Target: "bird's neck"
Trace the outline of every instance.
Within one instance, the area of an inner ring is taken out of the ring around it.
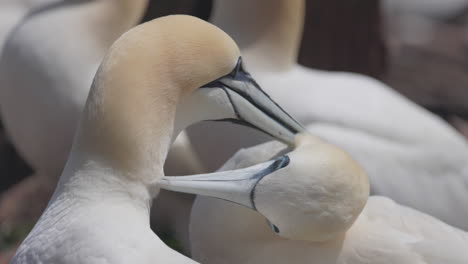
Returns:
[[[73,258],[83,258],[83,254],[88,255],[90,250],[100,253],[100,257],[113,259],[128,250],[153,260],[158,259],[159,255],[169,250],[160,239],[151,231],[149,217],[151,202],[154,195],[150,189],[142,182],[131,180],[99,160],[84,153],[72,151],[57,188],[46,210],[28,237],[18,251],[20,255],[23,248],[27,250],[32,248],[38,256],[45,263],[50,263],[50,258],[58,259],[59,263],[74,263]],[[124,252],[115,252],[116,246]],[[146,262],[136,261],[141,264]],[[55,239],[49,239],[52,235]],[[65,253],[63,249],[69,249]]]
[[[56,191],[52,200],[63,194],[84,201],[91,201],[92,204],[115,200],[118,200],[127,205],[137,208],[142,215],[147,216],[151,205],[151,201],[156,195],[156,190],[148,183],[137,178],[129,178],[127,174],[129,172],[122,171],[108,163],[106,159],[102,158],[97,154],[87,152],[83,152],[78,148],[73,147],[61,177],[57,186]]]
[[[136,54],[132,56],[123,56],[129,52],[125,43],[111,46],[111,51],[105,58],[94,79],[71,150],[83,156],[100,161],[100,165],[118,172],[128,179],[139,180],[149,185],[163,175],[163,166],[172,141],[176,111],[179,98],[178,89],[174,88],[174,84],[162,77],[158,69],[153,65],[152,60],[147,60],[144,56],[152,56],[147,53]]]
[[[229,34],[238,44],[248,65],[255,67],[267,68],[269,70],[273,70],[277,69],[282,70],[289,68],[296,62],[303,29],[305,4],[303,0],[261,0],[257,1],[243,0],[229,1],[231,0],[216,0],[214,7],[214,12],[211,22],[218,26]]]

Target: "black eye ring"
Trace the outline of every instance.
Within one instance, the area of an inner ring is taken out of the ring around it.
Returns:
[[[245,72],[243,66],[243,62],[242,57],[239,57],[236,65],[232,72],[228,74],[230,76],[235,79],[235,78],[239,72]]]
[[[273,224],[267,219],[267,223],[272,230],[277,234],[281,233],[280,232],[279,228],[275,225]]]

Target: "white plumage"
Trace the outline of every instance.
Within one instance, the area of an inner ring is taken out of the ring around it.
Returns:
[[[35,189],[46,197],[54,187],[67,159],[73,137],[91,85],[93,77],[99,64],[107,49],[120,35],[138,22],[146,6],[146,0],[136,1],[51,1],[36,9],[16,25],[6,41],[0,60],[0,110],[5,128],[9,138],[19,153],[34,170]],[[16,214],[8,214],[6,222],[15,221]],[[25,204],[18,203],[19,210],[29,210]],[[2,203],[12,202],[3,199]],[[13,188],[21,188],[20,184]]]
[[[244,71],[239,50],[234,41],[220,29],[201,20],[188,16],[179,15],[160,18],[134,28],[121,36],[111,47],[97,71],[72,147],[69,157],[54,194],[42,216],[18,250],[13,260],[15,264],[48,263],[52,264],[155,263],[195,263],[191,260],[170,249],[150,230],[149,212],[152,200],[159,192],[159,180],[164,177],[163,166],[171,145],[177,135],[187,126],[203,120],[236,120],[249,123],[253,127],[274,135],[289,144],[293,143],[295,134],[304,130],[301,126],[260,90],[251,76]],[[255,167],[247,172],[253,175],[272,171],[267,161],[265,166]],[[246,108],[240,114],[235,111],[240,104]],[[242,88],[244,93],[236,95]],[[231,83],[227,89],[224,83]]]
[[[239,42],[249,68],[267,93],[302,123],[308,126],[309,131],[345,150],[364,167],[370,177],[371,193],[389,197],[402,204],[432,215],[452,225],[468,230],[468,207],[465,202],[468,198],[468,145],[466,140],[445,122],[397,93],[387,86],[371,78],[351,73],[335,73],[309,69],[295,63],[303,20],[304,0],[288,1],[277,0],[274,5],[261,2],[218,0],[215,6],[214,22],[229,33]],[[267,140],[265,136],[238,127],[212,123],[198,125],[188,131],[200,158],[209,169],[216,169],[239,148],[254,145]],[[250,21],[258,21],[252,27]]]
[[[118,13],[125,7],[110,1],[65,1],[43,9],[18,25],[7,41],[1,60],[1,99],[0,104],[5,127],[15,146],[30,165],[40,173],[49,174],[48,177],[58,177],[67,157],[74,132],[96,70],[106,50],[117,37],[137,22],[145,6],[144,1],[131,12]]]
[[[285,239],[277,235],[268,227],[265,217],[247,208],[221,200],[198,196],[192,210],[190,231],[192,247],[192,255],[195,260],[208,264],[240,263],[245,264],[263,263],[276,264],[286,263],[359,264],[363,263],[384,264],[398,263],[403,264],[437,264],[444,263],[463,264],[468,258],[468,234],[425,214],[398,204],[388,198],[377,196],[371,196],[359,217],[345,234],[336,235],[331,239],[324,239],[313,242]],[[306,174],[289,174],[289,183],[280,192],[271,193],[272,197],[276,195],[283,197],[282,204],[295,201],[294,189],[287,189],[296,181],[304,183],[303,178],[310,178],[311,183],[322,176],[315,173],[328,146],[324,145],[316,148],[309,148],[309,152],[301,152],[302,158],[310,161],[301,163]],[[241,150],[224,165],[221,170],[231,170],[251,165],[274,157],[285,146],[275,142],[271,142],[250,148]],[[311,205],[320,203],[322,207],[329,201],[325,195],[316,195],[307,200]],[[327,189],[326,185],[313,185],[308,189]],[[323,230],[337,230],[327,228],[330,223],[322,222]],[[311,237],[307,240],[317,240],[317,237]],[[344,191],[338,188],[333,191],[339,192]],[[348,167],[342,167],[345,172]],[[334,162],[336,166],[341,162]],[[296,209],[301,212],[302,207]],[[310,225],[317,225],[315,221]]]
[[[5,40],[7,39],[10,32],[28,13],[30,11],[44,4],[53,2],[55,0],[0,0],[0,37],[0,52],[3,48],[3,45]]]
[[[5,128],[16,149],[34,170],[33,178],[22,184],[34,184],[34,191],[46,197],[54,187],[66,161],[77,125],[96,70],[107,49],[118,36],[139,22],[147,5],[147,0],[73,1],[33,0],[42,4],[17,25],[6,40],[6,46],[0,61],[0,110]],[[168,158],[169,162],[166,167],[168,173],[181,173],[186,174],[200,172],[202,169],[183,131],[174,143]],[[17,202],[6,194],[1,202],[0,207],[6,217],[5,221],[15,221],[15,215],[6,210],[8,203]],[[14,4],[15,10],[22,10],[19,2]],[[17,14],[5,9],[5,13],[12,16]],[[24,204],[18,203],[18,207],[28,210]],[[14,187],[18,189],[24,187],[20,184]]]

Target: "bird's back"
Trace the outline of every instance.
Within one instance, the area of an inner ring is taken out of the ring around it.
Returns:
[[[466,249],[468,245],[468,233],[448,225],[430,216],[405,206],[400,205],[385,197],[371,196],[363,212],[351,229],[347,233],[343,246],[343,256],[348,256],[350,263],[376,263],[380,264],[401,263],[414,263],[429,264],[448,263],[459,264],[466,263],[468,256]]]

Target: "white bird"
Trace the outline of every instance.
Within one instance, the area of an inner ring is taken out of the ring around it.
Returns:
[[[50,197],[56,183],[64,166],[71,146],[73,137],[91,85],[94,74],[107,49],[120,35],[138,22],[145,9],[148,0],[83,1],[54,1],[35,10],[22,20],[11,33],[5,45],[0,61],[0,110],[6,131],[10,139],[20,154],[34,170],[34,175],[16,186],[1,198],[0,205],[0,217],[2,224],[16,222],[17,215],[30,208],[30,197]],[[16,190],[24,187],[24,185],[32,185],[31,192],[18,192],[25,197],[14,196]],[[18,204],[15,213],[6,209],[11,202]]]
[[[194,262],[170,249],[151,231],[149,224],[149,210],[152,199],[159,191],[158,180],[164,176],[163,165],[172,142],[179,132],[192,123],[204,120],[229,120],[242,123],[266,132],[289,144],[293,144],[295,135],[305,129],[285,112],[262,91],[250,74],[244,71],[238,48],[232,39],[220,29],[201,20],[188,16],[168,16],[141,25],[126,33],[112,45],[97,72],[77,131],[69,158],[53,196],[46,210],[19,249],[13,260],[13,264],[34,263],[190,263]],[[236,178],[242,175],[264,175],[288,165],[285,156],[277,161],[271,161],[242,170],[201,176],[220,180],[225,176]]]
[[[250,188],[255,207],[249,206],[239,201],[232,193],[238,193],[237,185],[217,183],[217,192],[202,190],[191,190],[195,183],[188,184],[183,181],[184,177],[163,179],[161,187],[179,191],[185,191],[217,197],[223,200],[198,195],[192,209],[190,232],[192,257],[199,262],[209,264],[226,264],[230,263],[247,264],[267,263],[272,264],[292,263],[353,264],[371,263],[376,264],[438,264],[442,263],[461,264],[468,260],[468,233],[457,229],[423,213],[398,204],[387,198],[372,195],[365,205],[369,192],[369,183],[366,175],[358,165],[339,149],[319,139],[309,135],[300,135],[296,147],[289,155],[291,161],[288,166],[263,177]],[[285,146],[277,142],[271,142],[239,151],[222,167],[221,172],[241,168],[273,158],[279,153],[284,152]]]
[[[191,176],[165,177],[160,180],[159,186],[164,189],[213,197],[236,203],[259,212],[267,219],[272,229],[282,237],[295,240],[322,241],[332,238],[343,233],[351,226],[362,210],[369,194],[369,184],[367,176],[359,165],[340,149],[305,133],[295,136],[295,148],[292,152],[274,161],[282,168],[268,175],[258,174],[253,177],[243,177],[231,178],[225,175],[221,180],[217,177],[201,175]],[[284,151],[284,146],[278,142],[264,147],[255,147],[256,152],[245,151],[256,156],[242,155],[236,155],[222,168],[231,167],[241,168],[244,163],[251,165],[257,164],[252,160],[264,162],[265,155],[273,159],[275,154]],[[204,224],[197,223],[203,213],[195,206],[193,212],[197,217],[193,225],[196,235],[196,245],[203,245],[203,241],[198,241],[198,236],[206,231],[208,237],[213,236]],[[232,217],[238,221],[242,218],[242,215]]]
[[[18,218],[24,221],[25,212],[33,218],[27,221],[34,221],[44,209],[63,168],[72,143],[72,138],[85,102],[94,74],[106,50],[119,35],[138,23],[146,8],[148,0],[74,1],[50,0],[34,0],[35,7],[41,2],[41,7],[28,14],[14,30],[10,36],[7,45],[0,62],[0,110],[4,124],[12,142],[21,155],[34,168],[34,175],[21,182],[2,195],[0,202],[0,226],[12,227],[18,224]],[[165,166],[166,174],[179,175],[199,173],[203,170],[183,131],[172,146]],[[184,226],[188,226],[188,218],[167,218],[162,207],[169,203],[175,204],[171,208],[177,208],[178,200],[167,199],[167,193],[163,193],[157,203],[156,211],[160,212],[155,219],[160,231],[170,232],[172,228],[164,226],[161,222],[182,221]],[[31,199],[35,199],[34,204],[37,208],[31,213]],[[26,9],[22,5],[18,10],[22,11]],[[25,4],[25,0],[14,5]]]
[[[364,167],[370,178],[371,193],[389,197],[397,202],[434,216],[452,225],[468,230],[468,207],[465,201],[468,200],[468,145],[466,140],[447,123],[395,92],[389,87],[373,79],[354,73],[333,73],[305,68],[295,63],[303,24],[304,0],[249,1],[245,0],[231,1],[217,0],[215,4],[213,22],[232,36],[239,44],[250,71],[256,76],[257,80],[276,101],[303,124],[307,125],[309,131],[346,151]],[[216,169],[239,148],[253,145],[266,141],[265,137],[237,127],[213,123],[198,125],[188,130],[192,143],[205,166],[211,170]],[[213,135],[207,131],[216,131]],[[216,150],[217,156],[211,155]]]

